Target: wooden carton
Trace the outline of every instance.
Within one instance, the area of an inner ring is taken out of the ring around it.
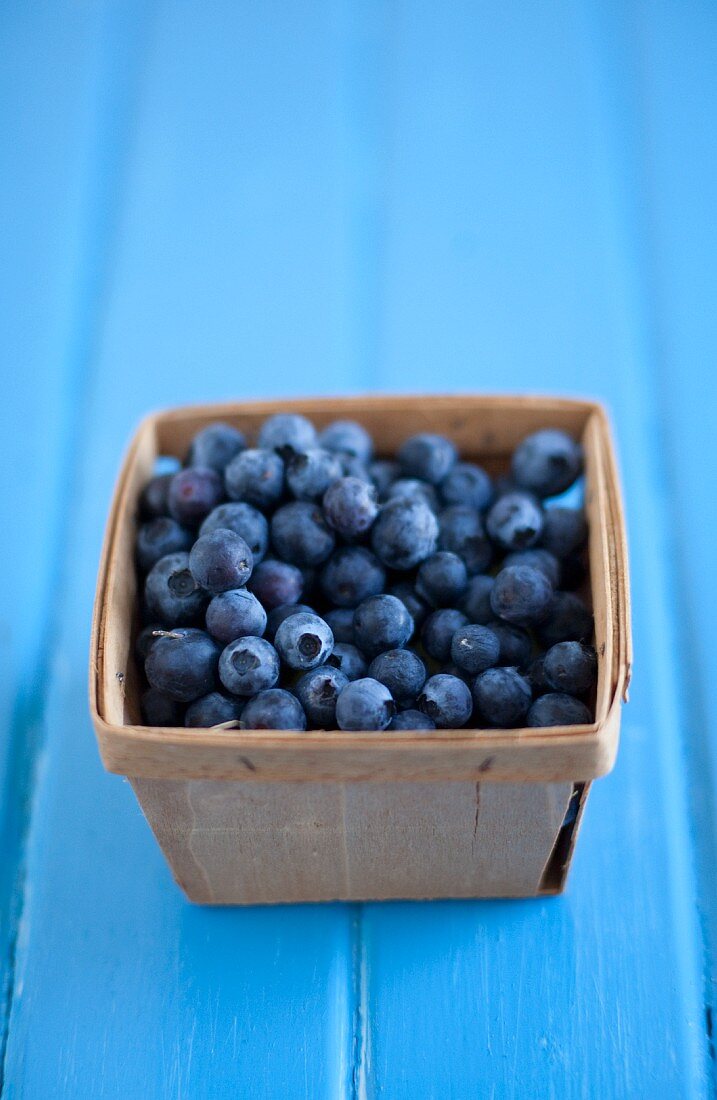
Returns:
[[[90,707],[103,761],[108,770],[127,776],[180,886],[194,902],[213,904],[244,904],[339,899],[529,896],[562,891],[591,780],[610,771],[617,751],[621,702],[626,696],[631,664],[630,612],[625,535],[619,485],[606,414],[597,403],[549,398],[464,395],[291,400],[179,408],[151,416],[140,425],[125,457],[110,514],[99,573],[91,646]],[[543,729],[371,733],[210,730],[142,727],[139,709],[140,680],[131,650],[137,625],[137,587],[133,556],[138,496],[159,453],[183,456],[194,432],[214,419],[229,421],[253,438],[263,418],[281,409],[304,413],[320,427],[338,417],[359,419],[373,435],[379,452],[392,455],[405,437],[423,429],[448,435],[463,454],[498,470],[522,437],[542,427],[560,427],[582,439],[585,450],[591,596],[599,665],[594,724]]]

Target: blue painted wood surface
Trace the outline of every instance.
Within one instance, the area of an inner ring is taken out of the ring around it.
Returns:
[[[1,613],[0,776],[2,799],[2,1096],[30,1098],[403,1097],[707,1097],[715,1093],[711,1035],[715,965],[715,592],[705,580],[715,559],[714,416],[717,10],[697,0],[615,3],[303,3],[10,3],[0,11],[0,189],[4,244],[0,288],[3,371],[0,442],[4,469],[21,468],[6,503]],[[196,399],[367,390],[534,390],[599,396],[613,409],[624,471],[633,567],[636,669],[617,769],[594,787],[566,896],[525,903],[454,903],[289,907],[224,912],[195,910],[180,898],[126,783],[102,772],[87,714],[85,667],[95,571],[108,499],[123,445],[138,416],[156,406]],[[18,551],[17,530],[35,534]]]

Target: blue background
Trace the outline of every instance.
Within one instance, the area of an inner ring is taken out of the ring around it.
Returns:
[[[717,406],[717,6],[700,0],[500,2],[129,0],[5,1],[0,12],[0,302],[2,519],[0,609],[0,1022],[2,1099],[283,1097],[690,1098],[714,1095],[715,914],[715,714],[717,710],[714,417]],[[635,620],[636,672],[616,770],[594,787],[566,897],[522,903],[436,903],[203,911],[188,906],[174,885],[127,784],[101,767],[86,709],[86,660],[94,578],[109,496],[124,443],[140,415],[154,407],[194,400],[366,391],[497,390],[585,394],[605,399],[614,412],[628,504]]]

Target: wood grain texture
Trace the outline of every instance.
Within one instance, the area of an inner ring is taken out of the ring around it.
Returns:
[[[698,914],[710,882],[696,874],[693,843],[710,774],[680,736],[712,729],[685,715],[696,688],[678,638],[689,637],[710,691],[712,606],[700,580],[709,567],[714,525],[692,471],[708,462],[714,278],[708,255],[715,79],[711,8],[696,1],[643,5],[380,4],[251,7],[189,2],[159,6],[142,38],[147,52],[130,133],[107,124],[103,140],[125,158],[116,249],[96,248],[111,277],[84,313],[96,326],[78,492],[66,546],[45,722],[47,743],[36,790],[5,1072],[6,1095],[22,1098],[296,1096],[474,1097],[708,1097],[714,1086],[704,1012],[708,968]],[[101,770],[86,709],[85,664],[94,577],[112,481],[124,441],[143,412],[169,404],[281,393],[506,389],[602,396],[614,411],[627,502],[633,570],[636,667],[617,768],[593,787],[567,896],[530,902],[455,902],[204,911],[181,901],[126,784]],[[12,56],[28,76],[49,64],[75,72],[62,34],[67,8],[33,5],[34,67],[21,49]],[[70,343],[64,331],[41,325],[46,395]],[[124,70],[126,54],[113,33],[111,55],[100,50],[98,86]],[[679,461],[681,523],[674,522],[675,492],[663,471]],[[686,620],[673,585],[677,574],[696,612]],[[30,192],[20,190],[12,206],[32,220]],[[56,95],[46,98],[61,121],[73,105]],[[1,13],[2,31],[15,33],[16,8]],[[42,267],[33,243],[25,255],[31,274]],[[646,257],[643,218],[659,247]],[[685,758],[701,776],[699,787],[686,782]]]

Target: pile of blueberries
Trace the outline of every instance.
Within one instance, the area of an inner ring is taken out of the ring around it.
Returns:
[[[424,433],[407,438],[394,459],[374,456],[371,435],[356,421],[335,421],[320,432],[300,414],[279,414],[266,419],[253,447],[235,427],[214,422],[195,435],[181,470],[154,475],[141,494],[136,556],[142,590],[143,623],[135,645],[148,685],[140,700],[146,725],[257,729],[430,730],[437,728],[538,727],[592,722],[591,703],[597,672],[592,615],[576,591],[584,582],[587,529],[582,508],[568,507],[560,499],[583,474],[581,445],[559,429],[540,430],[517,446],[508,471],[495,481],[476,463],[460,461],[455,445],[446,437]]]

